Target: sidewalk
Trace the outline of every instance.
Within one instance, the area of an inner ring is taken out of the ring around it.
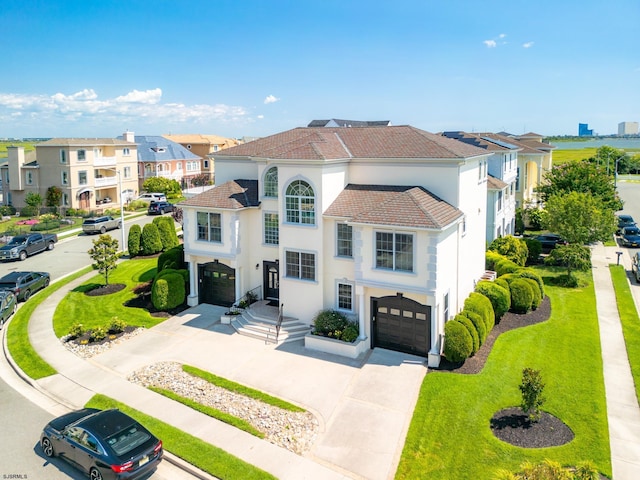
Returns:
[[[423,358],[377,349],[364,358],[352,360],[306,350],[299,341],[275,346],[235,334],[232,327],[218,323],[224,307],[201,305],[187,310],[89,360],[82,360],[63,346],[52,330],[52,319],[56,306],[66,293],[86,279],[80,278],[54,293],[35,310],[29,325],[29,336],[34,350],[59,373],[32,383],[62,404],[72,408],[80,408],[96,393],[106,395],[204,440],[282,479],[335,480],[356,479],[386,480],[394,476],[422,381],[427,370]],[[313,413],[320,423],[320,432],[311,450],[301,456],[216,420],[126,380],[127,375],[146,365],[168,360],[192,365],[301,405]]]
[[[618,263],[616,253],[620,247],[607,247],[599,244],[592,249],[593,274],[600,331],[610,441],[613,479],[618,480],[635,480],[640,478],[640,410],[629,363],[610,273],[609,265]],[[632,285],[632,290],[637,309],[640,311],[640,287]],[[621,262],[628,272],[631,267],[628,255],[621,255]]]

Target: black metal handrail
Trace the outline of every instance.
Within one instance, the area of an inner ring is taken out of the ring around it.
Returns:
[[[278,341],[278,339],[281,326],[283,319],[283,310],[284,304],[281,304],[280,308],[279,309],[278,317],[276,325],[276,344]]]

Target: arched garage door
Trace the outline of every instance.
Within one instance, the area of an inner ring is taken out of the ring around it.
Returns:
[[[199,303],[205,303],[224,306],[231,306],[235,300],[235,269],[217,262],[203,264],[199,265]]]
[[[395,296],[372,298],[372,347],[379,347],[422,356],[427,356],[431,346],[430,341],[431,307],[406,298],[399,294]]]

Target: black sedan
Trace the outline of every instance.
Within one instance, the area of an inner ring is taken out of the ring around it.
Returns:
[[[548,253],[559,245],[565,245],[568,243],[557,234],[542,234],[534,237],[533,238],[541,243],[543,253]]]
[[[149,204],[148,210],[148,214],[152,215],[153,214],[158,214],[162,215],[165,213],[174,211],[174,205],[168,202],[164,201],[154,201]]]
[[[640,229],[635,226],[627,226],[622,229],[621,236],[621,242],[623,246],[632,247],[640,247]]]
[[[103,410],[87,408],[63,415],[53,420],[46,425],[42,433],[40,441],[44,454],[48,457],[59,456],[89,475],[90,480],[124,479],[131,480],[147,475],[156,468],[162,459],[163,453],[162,442],[135,420],[117,409]]]
[[[623,228],[628,227],[636,226],[636,224],[632,216],[623,214],[618,216],[618,224],[616,233],[621,234]]]
[[[17,299],[25,301],[29,299],[31,295],[48,286],[50,282],[50,274],[46,272],[28,272],[22,271],[20,272],[11,272],[0,279],[0,290],[8,290],[14,293]]]
[[[16,311],[17,307],[17,301],[15,295],[11,291],[5,290],[0,290],[0,329],[9,317]]]

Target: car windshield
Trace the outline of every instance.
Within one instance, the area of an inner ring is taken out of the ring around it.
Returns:
[[[636,228],[626,228],[625,230],[625,234],[628,235],[639,235],[640,231],[640,229]]]
[[[93,224],[97,221],[93,220],[85,220],[84,223],[85,225],[92,224]]]
[[[121,456],[131,451],[140,445],[146,442],[151,436],[141,428],[138,424],[134,424],[126,429],[121,431],[106,438],[106,441],[118,456]]]
[[[8,244],[9,245],[20,245],[26,242],[27,238],[26,236],[14,236]]]

